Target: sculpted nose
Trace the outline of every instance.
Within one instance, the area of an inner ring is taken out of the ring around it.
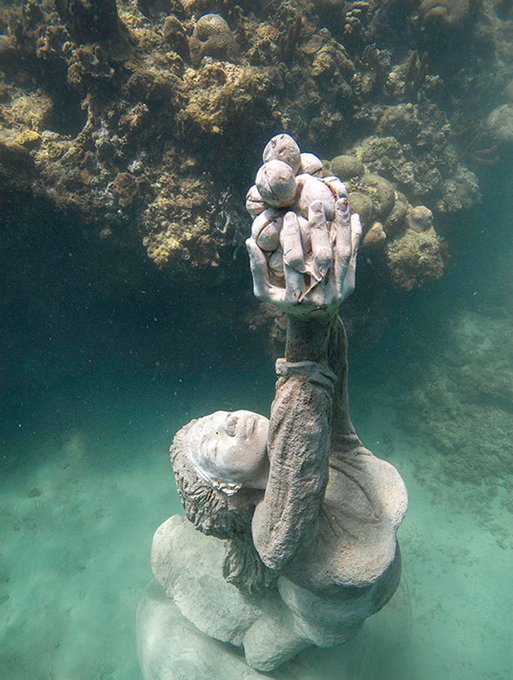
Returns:
[[[225,428],[228,435],[234,437],[237,433],[237,428],[239,421],[238,416],[231,414],[227,418],[225,422]]]
[[[245,428],[245,439],[248,440],[250,439],[253,433],[255,426],[256,421],[255,417],[248,417],[246,421]]]

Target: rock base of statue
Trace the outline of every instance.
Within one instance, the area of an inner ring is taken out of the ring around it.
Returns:
[[[259,680],[263,678],[281,680],[310,680],[321,677],[318,673],[320,668],[330,669],[326,674],[323,669],[322,678],[326,680],[354,680],[358,677],[363,661],[365,650],[359,636],[345,646],[324,650],[311,647],[299,654],[295,658],[271,672],[260,672],[249,668],[242,649],[228,643],[222,643],[201,632],[184,617],[159,584],[154,581],[148,586],[139,605],[137,619],[139,660],[144,680],[211,680],[216,677],[225,680]]]
[[[217,677],[226,680],[316,680],[321,677],[325,680],[363,680],[369,678],[395,678],[395,668],[403,667],[401,655],[409,646],[407,640],[411,626],[410,600],[404,579],[390,604],[379,613],[368,620],[359,634],[346,644],[328,649],[310,647],[274,671],[265,673],[249,668],[242,649],[227,643],[222,643],[201,632],[183,616],[158,582],[154,581],[147,587],[140,601],[137,614],[138,655],[144,680],[210,680]]]
[[[311,664],[319,662],[318,655],[323,653],[310,646],[331,647],[352,639],[372,610],[374,598],[389,587],[393,593],[397,586],[394,569],[389,583],[378,580],[379,593],[372,589],[363,590],[361,595],[336,604],[336,626],[331,615],[331,602],[307,593],[317,601],[307,603],[317,612],[328,611],[328,624],[297,615],[286,601],[301,599],[303,591],[286,579],[279,578],[277,588],[270,590],[264,597],[252,598],[245,595],[223,578],[224,541],[200,534],[184,516],[173,516],[161,525],[155,534],[152,552],[152,568],[158,582],[149,587],[140,605],[138,615],[138,635],[140,659],[145,679],[164,680],[220,677],[224,679],[265,677],[257,671],[273,671],[274,678],[311,678]],[[343,662],[349,677],[354,678],[361,654],[361,643],[353,643],[336,653],[337,667]]]

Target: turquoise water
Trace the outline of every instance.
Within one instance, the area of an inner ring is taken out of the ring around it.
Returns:
[[[133,292],[105,301],[77,281],[71,299],[65,287],[58,298],[44,292],[38,304],[26,298],[10,311],[2,333],[3,371],[0,585],[0,677],[12,680],[38,679],[75,680],[140,678],[135,649],[135,607],[151,575],[149,561],[152,533],[167,516],[180,511],[166,451],[176,429],[193,417],[219,409],[244,408],[266,413],[273,395],[272,360],[251,337],[236,345],[229,331],[217,326],[214,334],[198,334],[209,314],[202,314],[201,301],[190,302],[193,313],[185,318],[172,290],[148,297]],[[367,446],[399,467],[408,487],[411,505],[400,535],[404,561],[403,597],[409,599],[410,617],[404,626],[381,626],[379,641],[373,638],[358,677],[368,680],[448,680],[507,679],[513,677],[511,633],[513,546],[512,382],[513,368],[511,224],[507,206],[492,202],[475,217],[484,240],[469,239],[453,262],[444,282],[398,302],[395,318],[380,345],[365,353],[351,352],[353,418]],[[318,679],[340,677],[327,663],[319,662]],[[219,304],[230,303],[229,291]]]

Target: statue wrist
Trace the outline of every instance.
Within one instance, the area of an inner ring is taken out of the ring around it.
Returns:
[[[312,361],[324,365],[328,365],[328,354],[329,340],[332,327],[337,318],[336,315],[332,315],[309,317],[297,317],[292,315],[288,315],[287,337],[285,355],[288,362]]]

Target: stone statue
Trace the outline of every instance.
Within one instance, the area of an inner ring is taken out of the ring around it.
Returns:
[[[396,533],[407,507],[406,488],[394,466],[375,457],[360,441],[351,422],[348,399],[346,337],[338,314],[341,303],[354,290],[356,259],[361,232],[358,215],[351,216],[344,184],[335,177],[321,178],[322,162],[311,154],[301,154],[296,142],[288,135],[277,135],[265,147],[262,166],[247,197],[247,207],[254,220],[251,235],[247,242],[255,295],[288,315],[285,358],[276,361],[277,383],[270,418],[246,411],[218,412],[191,422],[178,431],[171,448],[172,465],[186,517],[172,517],[156,531],[152,554],[153,574],[184,617],[207,635],[243,648],[247,664],[254,669],[270,672],[310,645],[328,647],[347,641],[356,634],[367,618],[382,608],[394,594],[400,579],[400,556]]]

